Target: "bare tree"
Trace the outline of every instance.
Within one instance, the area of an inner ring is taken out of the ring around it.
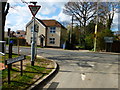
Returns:
[[[92,17],[93,18],[96,14],[96,4],[92,2],[82,2],[79,0],[76,2],[69,2],[65,4],[65,8],[64,8],[63,12],[68,15],[72,15],[70,16],[74,15],[74,17],[75,17],[78,22],[79,20],[80,26],[84,26],[85,27]]]
[[[110,29],[113,22],[113,20],[114,16],[117,11],[118,5],[120,5],[116,2],[99,2],[98,7],[98,18],[99,18],[98,22],[101,22],[106,25],[107,28]]]
[[[80,44],[84,46],[85,46],[85,41],[86,29],[87,31],[86,27],[89,22],[93,19],[94,19],[97,13],[96,11],[97,9],[96,5],[98,4],[95,2],[85,2],[86,1],[84,0],[84,2],[79,1],[81,0],[79,0],[75,2],[69,2],[65,4],[63,11],[65,14],[72,16],[76,17],[75,18],[74,20],[77,20],[80,24],[81,29],[80,30],[80,34],[81,38],[80,39],[82,43]]]
[[[107,21],[107,28],[110,29],[113,22],[113,20],[114,16],[117,11],[118,5],[120,5],[116,2],[108,2],[107,5],[108,8],[107,13],[107,18],[108,16]]]

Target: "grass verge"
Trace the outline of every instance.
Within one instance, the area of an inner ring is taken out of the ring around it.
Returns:
[[[4,90],[8,89],[9,90],[24,90],[29,87],[38,80],[44,76],[50,73],[54,67],[53,67],[54,65],[52,61],[44,59],[36,59],[35,61],[35,65],[33,66],[31,66],[30,57],[28,57],[28,55],[26,60],[24,60],[23,65],[23,74],[21,77],[20,70],[20,62],[15,63],[12,65],[11,74],[11,82],[9,85],[7,81],[8,80],[7,77],[8,72],[7,69],[3,70],[2,73],[2,89]]]

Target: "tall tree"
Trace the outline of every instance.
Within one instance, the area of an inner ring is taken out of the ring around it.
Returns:
[[[107,28],[110,29],[113,22],[113,20],[114,16],[117,11],[118,6],[119,4],[115,2],[109,2],[108,5],[108,15],[107,24]]]
[[[70,15],[75,17],[78,22],[79,20],[80,26],[86,27],[87,23],[91,20],[90,19],[94,17],[96,13],[96,4],[92,2],[82,2],[79,0],[76,2],[69,2],[65,4],[63,11],[65,14]]]
[[[98,6],[98,10],[99,22],[103,22],[102,23],[107,25],[105,26],[109,29],[110,29],[113,22],[113,20],[114,16],[117,11],[117,9],[119,4],[116,2],[99,2]]]
[[[65,14],[72,16],[74,16],[75,19],[74,20],[78,21],[80,25],[81,29],[80,30],[81,35],[82,33],[82,37],[80,37],[81,39],[79,40],[82,40],[81,45],[85,46],[85,42],[84,38],[85,40],[86,31],[86,27],[90,20],[94,18],[96,15],[96,7],[97,3],[95,2],[85,2],[85,0],[82,1],[82,2],[79,0],[75,2],[69,2],[65,4],[63,11]]]

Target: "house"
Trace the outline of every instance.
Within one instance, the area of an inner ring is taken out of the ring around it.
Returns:
[[[35,19],[35,23],[36,37],[37,45],[43,47],[62,47],[63,43],[65,43],[67,34],[67,29],[57,21],[55,20],[41,20],[37,18]],[[31,21],[27,23],[26,28],[26,41],[28,44],[29,45],[31,44],[32,38],[33,22],[33,18]]]
[[[10,31],[10,37],[16,37],[16,35],[14,34],[17,34],[13,31]],[[5,32],[4,34],[5,38],[8,38],[8,32]]]
[[[120,31],[114,31],[114,34],[116,37],[117,35],[120,40]]]
[[[22,38],[26,38],[25,37],[26,32],[23,30],[17,30],[15,36],[16,34],[16,37]]]

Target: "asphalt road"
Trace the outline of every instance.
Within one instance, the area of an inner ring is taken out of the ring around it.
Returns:
[[[60,67],[60,69],[58,73],[48,84],[43,87],[45,88],[117,88],[119,87],[118,82],[118,62],[119,56],[117,55],[112,54],[96,53],[85,51],[78,51],[57,49],[43,48],[38,48],[37,52],[38,54],[39,55],[49,59],[55,60],[59,65]],[[20,47],[20,52],[21,54],[25,54],[30,55],[30,48]],[[17,50],[14,46],[14,52],[17,52]]]

